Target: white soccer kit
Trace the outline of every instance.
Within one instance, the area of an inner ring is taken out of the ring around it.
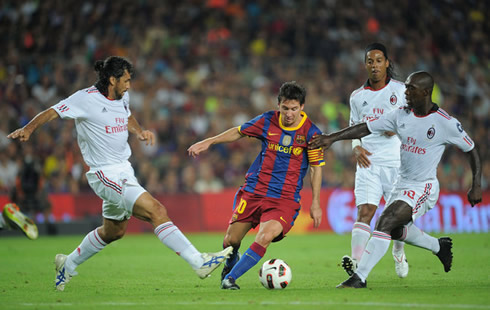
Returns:
[[[134,172],[128,160],[131,152],[128,142],[128,119],[131,114],[129,107],[129,94],[126,92],[121,100],[110,100],[99,92],[96,87],[90,87],[76,92],[52,107],[62,119],[74,119],[77,133],[77,139],[84,160],[91,169],[86,175],[90,186],[103,201],[103,217],[118,220],[128,219],[131,215],[134,202],[145,191],[139,184],[135,177]]]
[[[436,204],[439,194],[439,185],[436,174],[438,165],[447,144],[454,144],[464,152],[470,152],[474,147],[474,143],[464,130],[458,120],[450,116],[436,104],[429,115],[422,117],[415,116],[413,111],[401,108],[367,123],[369,131],[374,132],[395,131],[401,141],[400,153],[401,163],[397,182],[390,198],[388,204],[396,200],[402,200],[408,203],[413,209],[413,216],[414,220],[425,213]]]
[[[398,173],[398,168],[400,164],[400,140],[395,136],[388,137],[381,132],[371,134],[361,139],[361,146],[372,154],[369,157],[371,164],[369,168],[364,168],[357,166],[354,191],[356,200],[356,205],[366,204],[379,205],[382,195],[387,201],[392,189]],[[350,126],[354,125],[372,120],[401,107],[406,105],[405,94],[405,86],[402,82],[392,79],[381,89],[377,90],[372,89],[367,82],[360,88],[352,92],[350,99]]]

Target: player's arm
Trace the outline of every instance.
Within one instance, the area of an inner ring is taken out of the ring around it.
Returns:
[[[319,135],[313,138],[309,143],[309,149],[313,149],[323,147],[321,148],[327,149],[335,142],[340,140],[359,139],[370,134],[371,134],[366,123],[361,123],[356,125],[348,127],[336,132],[329,134],[325,134]]]
[[[128,119],[128,131],[131,133],[136,134],[138,139],[141,141],[146,141],[146,145],[151,144],[149,145],[154,145],[155,137],[154,133],[148,130],[143,130],[133,115],[130,115]]]
[[[362,147],[362,141],[359,139],[352,139],[352,150],[357,163],[361,167],[369,167],[370,163],[368,156],[373,155],[368,151]],[[362,119],[361,114],[356,103],[354,96],[358,91],[354,91],[351,95],[349,102],[350,102],[350,117],[349,122],[350,126],[352,126],[361,123]]]
[[[233,127],[213,137],[208,138],[194,144],[188,148],[188,154],[193,157],[197,156],[202,152],[207,150],[212,144],[228,143],[236,141],[243,137],[239,130],[239,127]]]
[[[482,202],[481,179],[481,162],[479,154],[475,144],[475,147],[471,151],[467,152],[469,161],[471,168],[473,177],[472,181],[472,185],[469,191],[467,196],[468,200],[472,207],[478,203]]]
[[[311,180],[312,192],[312,203],[310,209],[310,215],[314,222],[314,227],[317,228],[321,224],[322,214],[322,210],[320,206],[320,195],[322,179],[322,166],[312,166],[310,169]]]
[[[37,128],[50,121],[54,119],[59,117],[58,113],[52,108],[48,108],[38,114],[27,124],[25,126],[14,131],[7,136],[8,138],[15,139],[19,138],[19,140],[23,142],[28,141],[31,135]]]

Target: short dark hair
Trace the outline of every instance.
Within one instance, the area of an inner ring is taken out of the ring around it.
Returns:
[[[116,56],[110,56],[103,61],[98,59],[95,63],[94,68],[97,73],[98,78],[95,84],[96,88],[103,94],[107,96],[108,92],[108,88],[110,81],[110,77],[114,77],[118,79],[125,74],[123,73],[127,70],[130,75],[132,76],[134,72],[133,66],[130,61],[122,57]]]
[[[299,101],[300,105],[303,105],[305,103],[306,93],[306,89],[295,81],[289,81],[291,82],[286,82],[281,85],[278,96],[278,103],[280,103],[285,100],[295,100]]]
[[[385,57],[389,62],[389,65],[387,69],[387,74],[388,78],[392,78],[395,77],[394,66],[393,62],[392,61],[388,56],[388,54],[386,46],[380,43],[375,42],[368,45],[365,49],[365,60],[366,62],[367,53],[372,50],[378,50],[382,51]]]

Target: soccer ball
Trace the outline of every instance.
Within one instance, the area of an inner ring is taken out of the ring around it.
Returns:
[[[260,281],[265,288],[270,289],[282,289],[286,288],[291,281],[292,277],[291,269],[283,260],[279,259],[272,259],[265,262],[264,263],[259,271],[259,277]]]

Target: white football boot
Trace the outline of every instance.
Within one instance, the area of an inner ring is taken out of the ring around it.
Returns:
[[[397,253],[393,252],[393,256],[395,263],[395,270],[397,274],[400,278],[404,278],[407,277],[409,270],[409,266],[404,251],[402,251]]]
[[[55,268],[56,272],[55,285],[56,290],[61,291],[65,290],[64,289],[66,284],[71,280],[72,276],[78,275],[75,271],[73,274],[68,273],[65,268],[65,264],[67,257],[67,255],[61,254],[57,254],[55,257]]]
[[[215,253],[202,253],[201,255],[203,259],[203,264],[200,268],[194,269],[197,275],[202,279],[209,277],[212,272],[222,263],[227,259],[233,250],[233,246],[230,246],[225,249],[219,252]]]

